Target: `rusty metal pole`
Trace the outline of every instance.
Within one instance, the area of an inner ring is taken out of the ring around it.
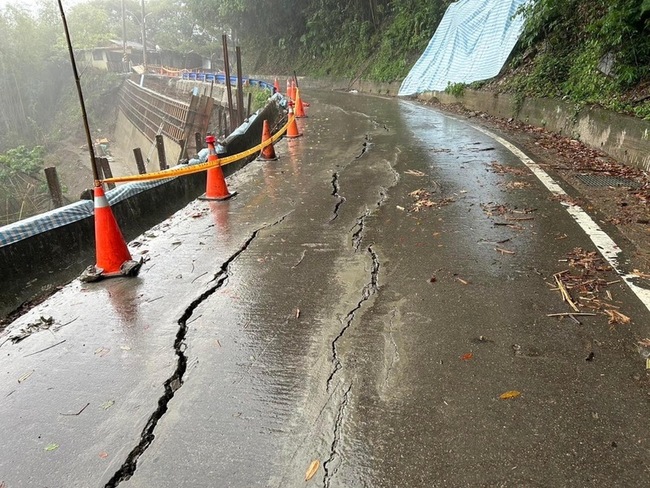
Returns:
[[[139,174],[145,174],[147,173],[145,164],[141,149],[139,148],[134,148],[133,151],[137,166]]]
[[[50,194],[55,208],[63,207],[63,197],[60,182],[58,177],[57,172],[55,167],[49,167],[44,169],[45,174]]]
[[[225,83],[226,85],[228,106],[228,110],[230,121],[230,131],[232,132],[236,127],[234,124],[232,91],[230,81],[230,71],[228,51],[227,42],[227,35],[223,33],[222,37],[224,60]]]
[[[143,51],[143,65],[145,74],[147,70],[147,59],[146,28],[146,22],[145,7],[144,0],[141,0],[141,15],[142,19],[141,24],[141,31]]]
[[[76,64],[68,26],[61,0],[57,0],[63,24],[74,77],[76,84],[77,92],[80,104],[89,154],[94,181],[94,186],[100,186],[99,179],[99,172],[96,164],[95,157],[94,148],[90,131],[86,109],[79,75]]]
[[[112,178],[113,176],[108,159],[103,157],[97,158],[98,166],[102,174],[104,179],[108,178]],[[108,189],[113,189],[117,186],[113,183],[107,183]]]
[[[241,50],[240,46],[236,46],[236,58],[237,80],[237,101],[238,123],[243,125],[244,119],[244,101],[242,73]]]
[[[164,140],[162,135],[156,135],[155,137],[158,157],[160,169],[164,170],[168,168],[165,151]]]

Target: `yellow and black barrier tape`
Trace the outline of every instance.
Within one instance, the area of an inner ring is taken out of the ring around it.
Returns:
[[[269,145],[275,143],[287,130],[289,125],[295,117],[291,117],[283,127],[270,138],[254,147],[240,153],[222,158],[216,160],[189,166],[184,165],[161,171],[135,175],[113,177],[99,180],[100,183],[119,183],[128,182],[145,181],[170,178],[192,174],[208,170],[218,166],[223,166],[248,157],[260,151]]]

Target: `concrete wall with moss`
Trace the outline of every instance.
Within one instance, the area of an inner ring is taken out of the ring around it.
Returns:
[[[460,104],[469,110],[486,113],[490,115],[507,119],[512,118],[578,140],[609,155],[617,161],[650,172],[650,121],[615,113],[595,107],[580,107],[560,100],[548,99],[521,98],[513,95],[465,89],[461,95],[457,96],[443,92],[432,92],[420,94],[417,98],[424,101],[435,99],[444,104]],[[351,91],[356,90],[360,92],[388,96],[396,96],[401,83],[377,83],[360,80],[336,80],[299,78],[300,84],[307,88]]]
[[[470,90],[465,90],[462,95],[456,96],[442,92],[421,93],[418,98],[424,100],[436,99],[444,104],[459,103],[468,109],[503,118],[513,118],[532,125],[545,128],[549,130],[580,141],[594,148],[601,150],[620,162],[646,171],[650,171],[650,121],[615,113],[596,107],[580,107],[560,100],[527,98],[522,99],[512,95]]]

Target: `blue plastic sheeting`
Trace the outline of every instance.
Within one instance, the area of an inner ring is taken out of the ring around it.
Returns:
[[[402,83],[398,92],[398,96],[406,96],[429,91],[442,91],[451,83],[470,83],[495,77],[499,73],[519,38],[524,24],[523,15],[517,15],[517,10],[530,0],[461,0],[450,5],[428,46]]]

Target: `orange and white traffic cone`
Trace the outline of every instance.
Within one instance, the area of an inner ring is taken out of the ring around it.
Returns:
[[[206,192],[198,198],[201,200],[205,200],[220,201],[228,199],[235,195],[236,192],[230,193],[228,190],[223,171],[219,164],[215,167],[207,170]],[[216,152],[215,145],[216,139],[214,135],[205,136],[209,151],[208,162],[217,161],[218,157]]]
[[[123,276],[133,276],[137,275],[144,261],[134,261],[132,258],[122,234],[106,197],[102,185],[94,187],[94,207],[96,254],[96,265],[88,267],[80,277],[81,281],[88,282],[97,281],[103,278]]]
[[[298,118],[304,118],[308,116],[305,113],[302,101],[300,96],[300,92],[298,88],[296,88],[295,94],[296,92],[295,106],[296,104],[295,117]]]
[[[286,94],[287,98],[291,99],[291,83],[290,79],[287,79],[286,88]]]
[[[274,87],[275,93],[281,93],[280,90],[278,78],[276,77],[274,81]]]
[[[274,161],[279,160],[274,150],[273,144],[271,143],[262,149],[259,156],[258,155],[257,160],[264,161]],[[267,120],[264,120],[263,123],[262,139],[262,143],[263,143],[271,138],[270,128]]]
[[[288,105],[289,105],[289,110],[288,115],[289,123],[286,134],[286,138],[296,138],[302,136],[303,134],[299,132],[295,118],[293,108],[293,102],[290,101]]]
[[[296,97],[296,85],[294,80],[291,80],[291,92],[290,97],[295,103]]]

